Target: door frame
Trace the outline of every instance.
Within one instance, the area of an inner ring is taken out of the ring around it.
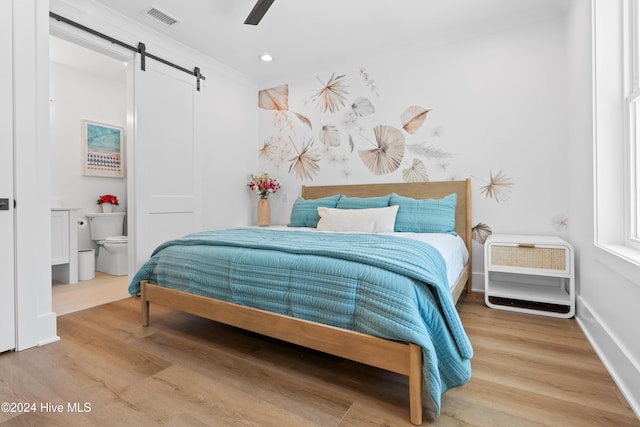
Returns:
[[[70,27],[66,24],[55,20],[50,20],[50,36],[55,36],[105,55],[109,56],[126,63],[126,119],[125,132],[126,138],[125,151],[125,160],[127,199],[127,211],[126,220],[128,239],[128,274],[130,278],[136,273],[135,254],[136,245],[135,234],[135,217],[136,213],[135,192],[135,175],[134,171],[135,157],[135,124],[134,120],[135,114],[135,87],[134,87],[136,60],[137,55],[131,51],[113,44],[108,41],[76,28]]]
[[[13,122],[14,118],[14,99],[12,86],[14,70],[13,60],[3,62],[0,83],[2,87],[0,122],[2,122],[2,163],[0,167],[1,182],[0,197],[8,199],[7,210],[0,211],[0,218],[3,237],[9,237],[3,240],[2,251],[0,258],[0,288],[1,286],[0,313],[2,318],[0,322],[0,352],[15,350],[17,337],[16,320],[16,274],[15,255],[16,247],[14,202],[15,192],[14,172],[15,166],[15,143]],[[1,51],[8,54],[12,59],[14,50],[13,35],[13,25],[12,3],[4,2],[2,6],[2,24],[0,28],[4,34],[0,39],[2,46]],[[8,236],[4,232],[9,231]]]

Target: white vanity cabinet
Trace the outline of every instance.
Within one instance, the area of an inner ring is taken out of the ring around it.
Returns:
[[[78,209],[64,208],[51,208],[51,254],[52,276],[53,280],[65,283],[76,283],[78,280],[78,243],[76,218]]]

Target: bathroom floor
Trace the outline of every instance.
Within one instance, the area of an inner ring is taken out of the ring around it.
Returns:
[[[96,272],[94,279],[71,284],[54,281],[52,288],[52,300],[53,310],[58,316],[82,310],[104,304],[130,297],[127,290],[128,286],[128,276],[114,276],[100,272]]]

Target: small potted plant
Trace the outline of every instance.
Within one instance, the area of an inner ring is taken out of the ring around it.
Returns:
[[[102,209],[102,212],[107,213],[113,212],[113,206],[119,205],[118,198],[114,195],[107,194],[99,196],[96,202]]]

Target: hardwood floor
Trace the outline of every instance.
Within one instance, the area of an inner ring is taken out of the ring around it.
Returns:
[[[0,354],[0,402],[36,403],[35,413],[0,412],[0,426],[166,425],[171,426],[410,426],[408,411],[408,381],[405,377],[351,362],[152,305],[150,327],[142,328],[138,299],[132,298],[58,317],[59,342],[21,352]],[[634,415],[574,320],[567,320],[487,309],[480,294],[472,294],[458,304],[461,317],[474,347],[473,376],[468,385],[448,391],[443,397],[441,418],[435,422],[427,420],[423,425],[454,426],[466,425],[487,426],[640,426],[640,422]]]
[[[94,279],[79,282],[71,284],[62,283],[54,281],[52,287],[52,301],[53,311],[58,315],[66,314],[112,302],[126,298],[130,296],[127,290],[128,286],[128,276],[115,276],[96,271]]]

